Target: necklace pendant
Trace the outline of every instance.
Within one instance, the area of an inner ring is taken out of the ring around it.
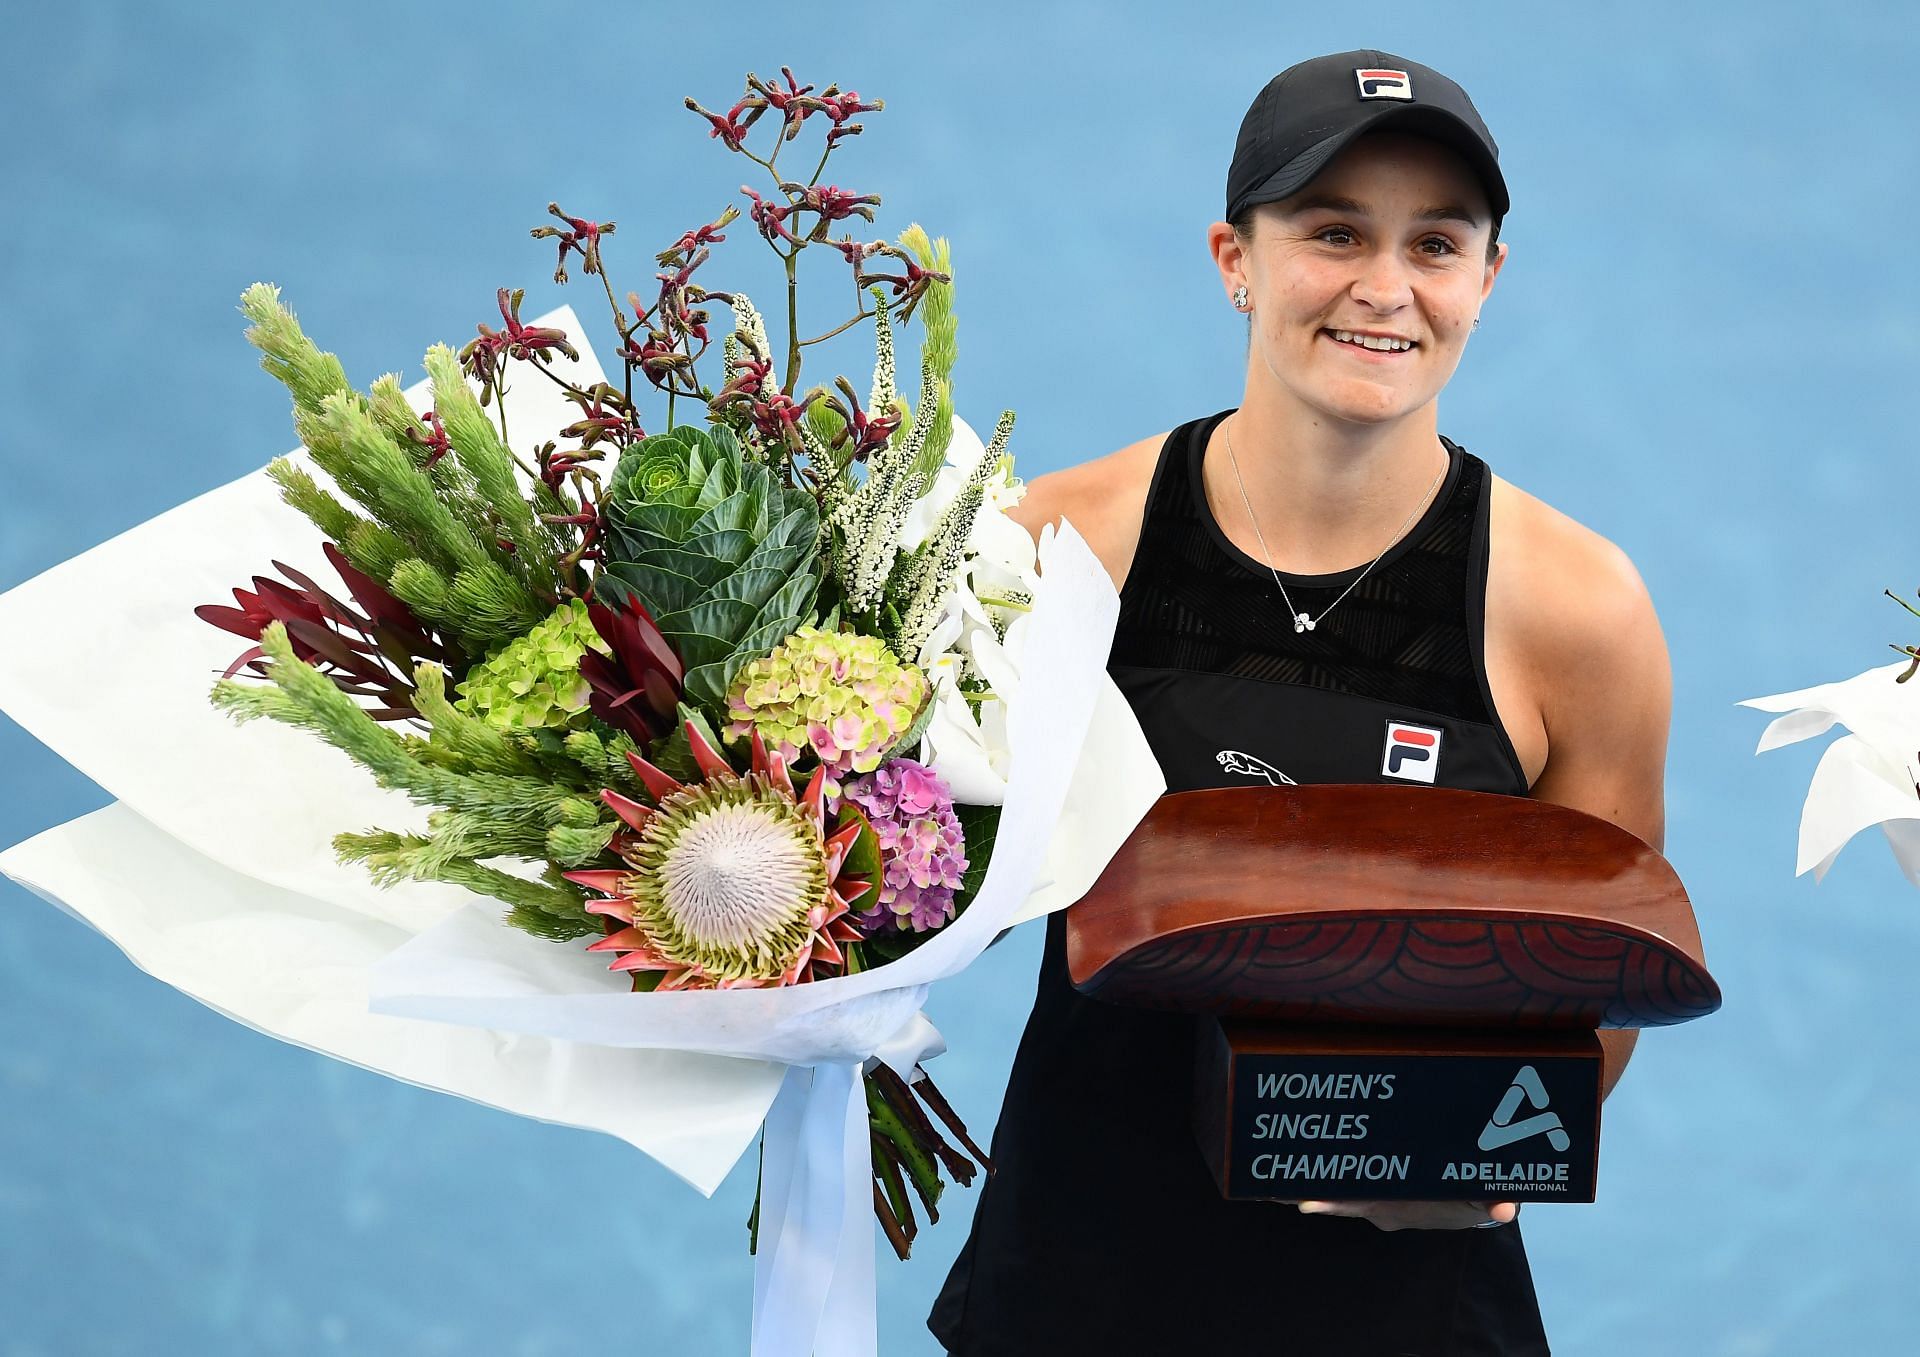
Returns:
[[[1308,617],[1304,611],[1295,615],[1294,622],[1296,633],[1308,631],[1315,628],[1316,622]]]

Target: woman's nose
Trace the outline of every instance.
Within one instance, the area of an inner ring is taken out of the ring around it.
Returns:
[[[1374,251],[1366,257],[1351,289],[1356,300],[1382,311],[1394,310],[1411,300],[1412,291],[1408,267],[1395,251]]]

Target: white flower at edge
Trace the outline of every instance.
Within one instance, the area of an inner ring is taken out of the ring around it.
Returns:
[[[1870,825],[1879,823],[1907,880],[1920,886],[1920,796],[1914,781],[1920,770],[1920,679],[1901,685],[1894,676],[1910,666],[1903,659],[1841,681],[1774,695],[1743,700],[1738,704],[1780,714],[1761,734],[1756,753],[1804,740],[1840,724],[1851,732],[1828,746],[1814,772],[1801,816],[1796,875],[1812,870],[1819,881],[1847,841]]]
[[[1028,532],[1004,512],[1021,499],[1025,491],[1008,458],[986,479],[983,502],[968,539],[969,555],[946,605],[916,659],[933,686],[934,712],[921,744],[920,760],[935,766],[949,783],[956,801],[973,804],[1003,804],[1007,778],[1006,703],[1017,700],[1020,652],[1026,614],[1039,586],[1036,547]],[[924,541],[944,508],[961,489],[985,450],[977,435],[957,417],[947,459],[928,494],[915,505],[903,533],[902,546],[908,550]],[[960,687],[963,677],[985,681],[991,692],[968,694]]]

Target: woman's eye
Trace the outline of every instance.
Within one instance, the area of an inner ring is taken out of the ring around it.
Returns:
[[[1435,236],[1422,241],[1420,247],[1435,257],[1441,257],[1458,252],[1450,240]],[[1353,239],[1353,233],[1350,229],[1342,227],[1327,227],[1316,233],[1316,238],[1334,243]],[[1432,246],[1439,246],[1437,250],[1427,248]]]

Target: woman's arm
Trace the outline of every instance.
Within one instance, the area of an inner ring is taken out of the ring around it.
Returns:
[[[1671,706],[1671,677],[1667,647],[1647,590],[1626,554],[1605,539],[1580,527],[1537,558],[1555,563],[1532,576],[1531,604],[1519,630],[1538,685],[1549,744],[1547,761],[1530,794],[1535,798],[1579,809],[1622,826],[1659,851],[1664,847],[1664,771]],[[1360,1216],[1383,1229],[1462,1227],[1514,1218],[1516,1203],[1308,1202],[1300,1206],[1311,1213]],[[1602,1031],[1602,1098],[1618,1083],[1638,1037],[1635,1031]]]
[[[1544,607],[1535,619],[1534,664],[1547,679],[1542,684],[1542,715],[1548,734],[1548,760],[1530,794],[1535,798],[1585,811],[1625,828],[1657,850],[1664,850],[1664,777],[1671,708],[1671,670],[1666,643],[1648,592],[1632,562],[1613,544],[1583,529],[1580,547],[1561,554],[1557,578],[1542,579]],[[1618,1082],[1637,1042],[1637,1030],[1603,1031],[1603,1099]]]

